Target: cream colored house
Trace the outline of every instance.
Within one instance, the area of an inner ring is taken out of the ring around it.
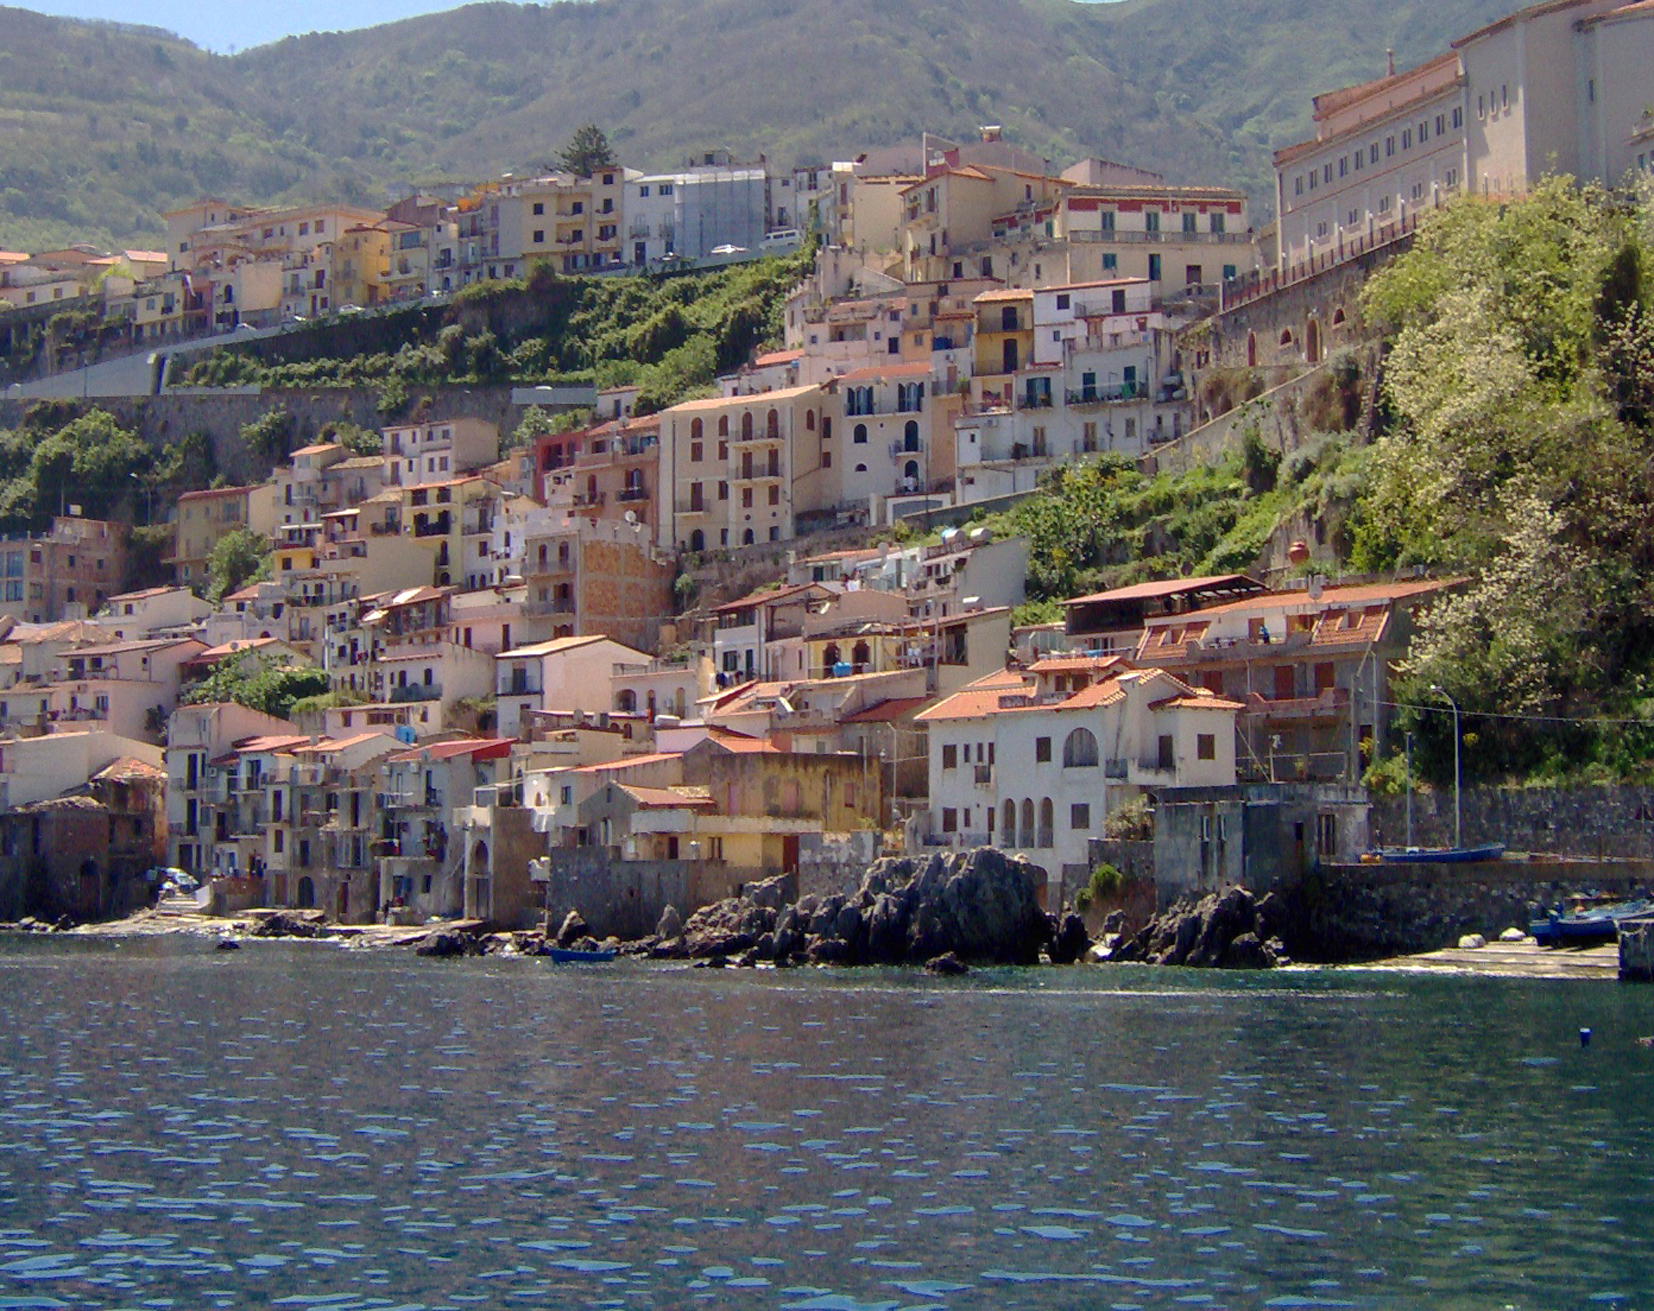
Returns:
[[[1235,719],[1241,704],[1193,688],[1162,670],[1138,671],[1117,660],[1047,658],[1024,671],[1007,669],[979,680],[915,717],[928,728],[930,803],[928,845],[959,846],[993,845],[1020,853],[1047,870],[1047,908],[1054,909],[1064,879],[1072,883],[1089,871],[1088,844],[1118,805],[1150,788],[1234,785],[1236,773]]]

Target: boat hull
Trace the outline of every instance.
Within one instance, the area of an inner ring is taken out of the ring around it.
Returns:
[[[1502,859],[1506,849],[1503,843],[1491,843],[1475,847],[1461,848],[1427,848],[1383,849],[1378,853],[1381,860],[1387,863],[1472,863]]]

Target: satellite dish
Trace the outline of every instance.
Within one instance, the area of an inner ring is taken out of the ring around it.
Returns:
[[[624,521],[630,525],[635,525],[638,521],[638,516],[634,510],[626,510],[624,517]]]

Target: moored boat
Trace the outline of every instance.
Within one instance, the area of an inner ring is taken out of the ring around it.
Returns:
[[[613,960],[619,953],[613,948],[580,949],[548,946],[537,953],[555,962],[563,963],[598,962]]]
[[[1620,920],[1654,912],[1654,902],[1641,899],[1585,908],[1565,914],[1560,907],[1552,909],[1545,918],[1531,920],[1529,928],[1534,940],[1541,946],[1575,945],[1613,940],[1617,937]]]
[[[1503,843],[1490,843],[1471,847],[1439,848],[1386,848],[1379,851],[1379,858],[1386,863],[1470,863],[1502,859],[1506,849]]]

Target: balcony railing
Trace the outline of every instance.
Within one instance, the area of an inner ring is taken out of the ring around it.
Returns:
[[[624,488],[617,492],[616,498],[618,502],[640,502],[646,500],[649,494],[646,487],[638,486]]]
[[[1053,404],[1052,395],[1048,392],[1039,392],[1035,393],[1021,393],[1016,396],[1016,408],[1021,409],[1043,409],[1052,408]]]
[[[394,687],[390,691],[387,700],[393,704],[412,702],[439,701],[442,696],[442,685],[438,683],[421,683]]]
[[[1145,398],[1147,394],[1147,383],[1133,382],[1087,387],[1067,391],[1066,396],[1067,405],[1074,406],[1114,403]]]

